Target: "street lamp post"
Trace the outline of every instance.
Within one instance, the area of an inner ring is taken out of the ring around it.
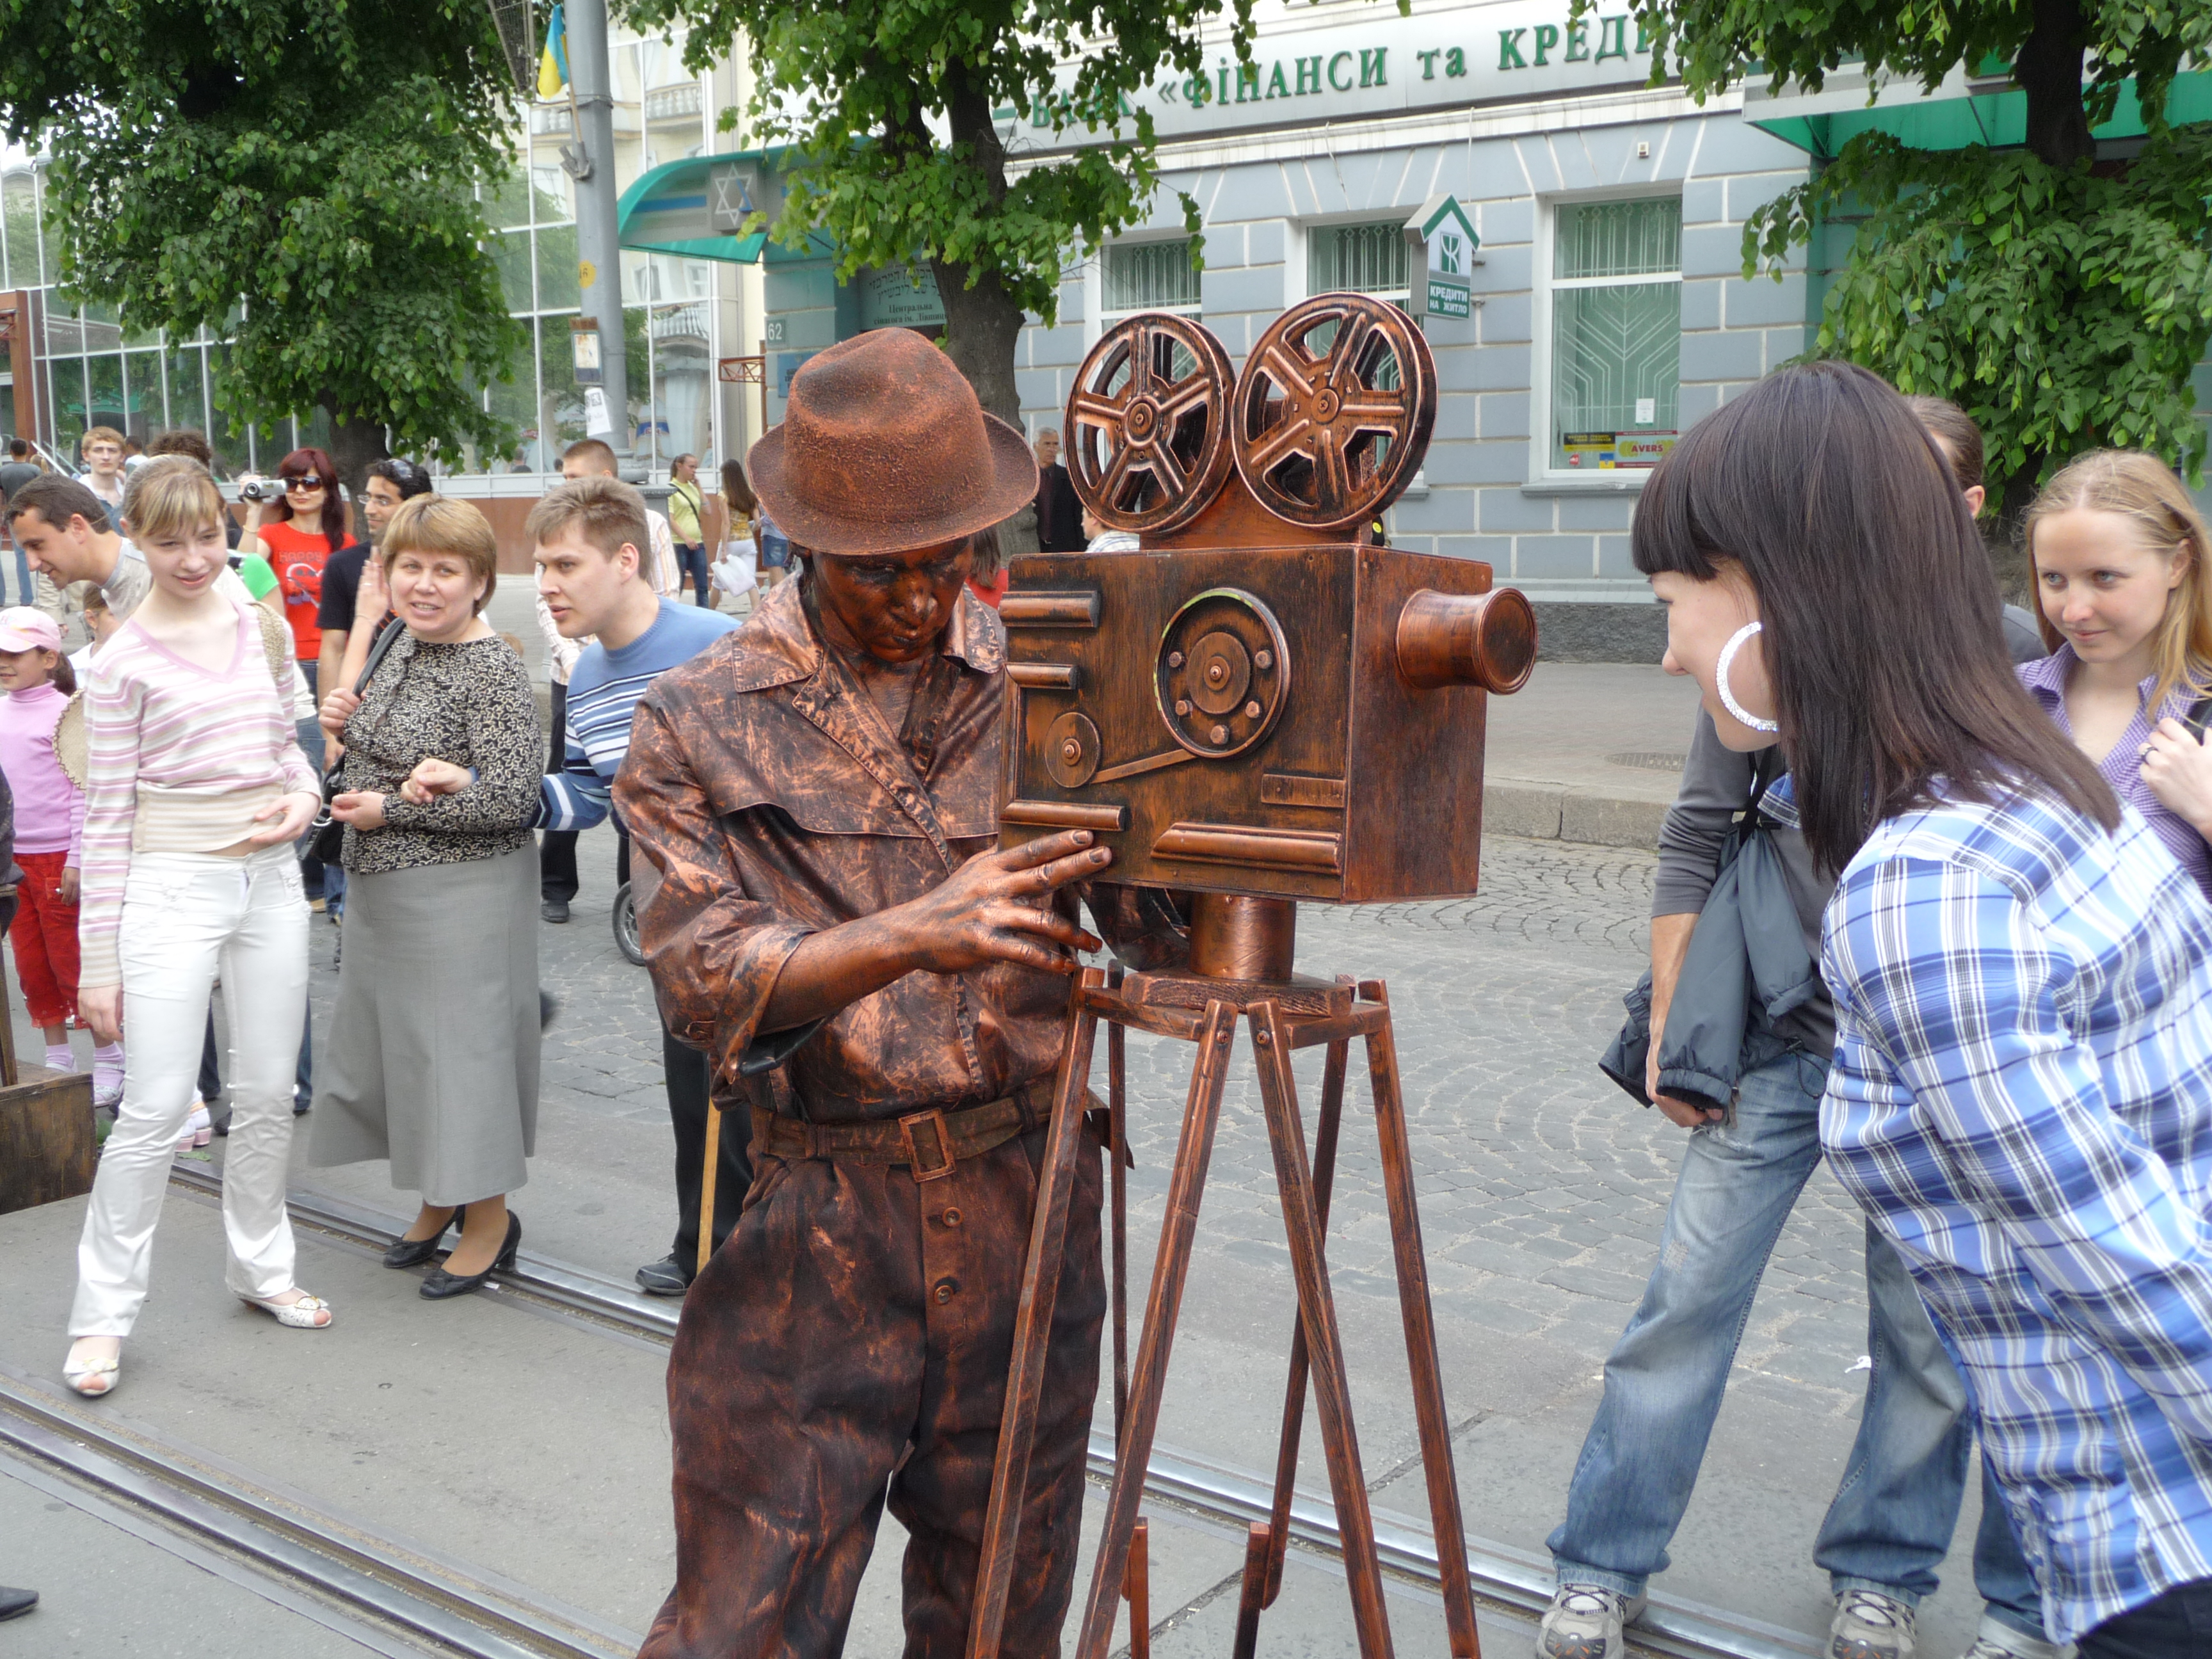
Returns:
[[[575,140],[581,151],[581,167],[574,171],[581,312],[599,326],[603,389],[612,431],[604,434],[619,457],[629,456],[632,428],[627,404],[627,362],[622,298],[611,85],[605,0],[564,0],[567,49],[578,126]]]

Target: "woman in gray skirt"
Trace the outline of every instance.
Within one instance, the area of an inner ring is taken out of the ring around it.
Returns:
[[[422,1194],[420,1215],[385,1261],[398,1268],[432,1260],[452,1223],[461,1221],[460,1240],[421,1287],[429,1299],[468,1293],[512,1262],[522,1230],[505,1196],[524,1183],[533,1144],[541,1052],[537,945],[538,864],[528,825],[538,808],[544,741],[524,662],[479,615],[495,583],[496,544],[489,525],[475,507],[431,494],[406,501],[393,514],[364,582],[344,666],[323,704],[322,724],[344,744],[344,786],[330,809],[346,825],[343,857],[349,884],[346,939],[334,1022],[320,1073],[310,1160],[318,1166],[389,1158],[394,1185]],[[456,793],[416,800],[402,791],[410,772],[432,756],[470,769],[475,781]],[[382,588],[387,589],[399,633],[377,642]],[[375,642],[374,667],[359,696],[353,690]]]

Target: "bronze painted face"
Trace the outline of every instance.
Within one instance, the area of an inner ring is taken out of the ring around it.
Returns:
[[[851,643],[886,664],[916,662],[936,649],[973,562],[969,539],[963,538],[899,552],[853,556],[807,555],[808,580],[825,624],[837,644]]]

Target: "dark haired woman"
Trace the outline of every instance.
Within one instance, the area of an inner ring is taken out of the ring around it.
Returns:
[[[280,501],[252,503],[238,550],[241,556],[263,556],[276,575],[285,617],[294,635],[296,659],[309,690],[310,715],[297,723],[303,751],[319,771],[326,763],[323,732],[312,714],[312,706],[319,696],[320,629],[317,621],[326,565],[332,556],[354,542],[331,458],[319,447],[302,447],[283,457],[276,473],[283,492]],[[325,902],[324,867],[319,860],[302,860],[303,879],[311,904],[322,908]],[[303,1070],[301,1084],[303,1098],[312,1086]]]
[[[331,554],[324,568],[315,621],[320,637],[316,684],[335,684],[354,621],[364,567],[372,544],[355,540]],[[393,514],[404,501],[431,493],[435,481],[426,467],[404,458],[388,457],[370,463],[360,499],[372,543],[380,541]],[[346,888],[343,867],[334,865],[324,866],[323,886],[328,915],[334,926],[342,921]],[[325,738],[325,763],[342,751],[343,745],[320,733]]]
[[[2203,1652],[2212,1615],[2212,906],[2156,836],[2029,697],[2005,658],[1982,544],[1936,451],[1900,397],[1866,370],[1826,362],[1773,374],[1688,433],[1649,482],[1636,517],[1633,556],[1668,610],[1671,665],[1696,678],[1723,741],[1744,750],[1779,741],[1791,764],[1771,810],[1800,827],[1814,860],[1838,878],[1824,920],[1821,971],[1836,1010],[1836,1052],[1821,1109],[1821,1141],[1839,1176],[1900,1257],[1970,1382],[1984,1460],[2039,1583],[2048,1638],[2079,1643],[2081,1659]]]
[[[1611,1653],[1687,1506],[1753,1296],[1784,1225],[1820,1162],[1819,1111],[1835,1043],[1835,1013],[1815,972],[1802,1000],[1746,1034],[1727,1121],[1661,1061],[1695,1073],[1673,1043],[1651,1042],[1645,1089],[1665,1117],[1691,1133],[1644,1301],[1607,1360],[1605,1393],[1570,1484],[1565,1521],[1551,1538],[1560,1583],[1543,1632],[1548,1655],[1609,1639]],[[1870,1230],[1864,1253],[1872,1371],[1854,1449],[1813,1550],[1837,1597],[1830,1646],[1860,1656],[1894,1653],[1911,1632],[1917,1602],[1935,1589],[1961,1500],[1971,1441],[1967,1393],[1895,1250]],[[1663,1034],[1695,931],[1718,880],[1733,824],[1757,791],[1783,771],[1771,734],[1724,743],[1717,722],[1730,720],[1728,706],[1709,696],[1694,722],[1680,792],[1662,829],[1651,920],[1652,1031]],[[2058,1650],[2041,1638],[2040,1596],[1993,1489],[1986,1485],[1973,1572],[1986,1607],[1972,1659],[2055,1659]],[[1810,969],[1834,882],[1792,826],[1768,829]],[[1980,507],[1980,435],[1956,407],[1931,398],[1911,405],[1945,457],[1969,513]],[[1713,651],[1753,617],[1732,569],[1710,588]],[[2014,661],[2042,654],[2032,621],[2004,631]],[[1758,662],[1748,635],[1730,684],[1753,699]],[[1686,634],[1668,662],[1680,667],[1699,644]]]

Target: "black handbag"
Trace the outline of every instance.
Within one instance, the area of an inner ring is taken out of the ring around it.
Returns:
[[[1771,1042],[1763,1027],[1817,989],[1816,965],[1810,963],[1760,808],[1766,792],[1784,770],[1778,749],[1769,748],[1755,760],[1748,795],[1724,842],[1716,880],[1692,939],[1668,1027],[1679,1030],[1668,1077],[1668,1092],[1726,1109],[1754,1026],[1762,1048]],[[1623,999],[1627,1018],[1597,1062],[1601,1072],[1644,1106],[1654,1103],[1644,1088],[1650,1048],[1666,1036],[1651,1030],[1652,975],[1647,970]]]
[[[322,777],[322,804],[307,834],[305,857],[327,864],[341,864],[345,824],[331,817],[331,804],[347,787],[343,776],[343,756],[326,768]],[[357,698],[362,696],[395,639],[405,629],[395,617],[387,623],[379,635],[352,691]]]

